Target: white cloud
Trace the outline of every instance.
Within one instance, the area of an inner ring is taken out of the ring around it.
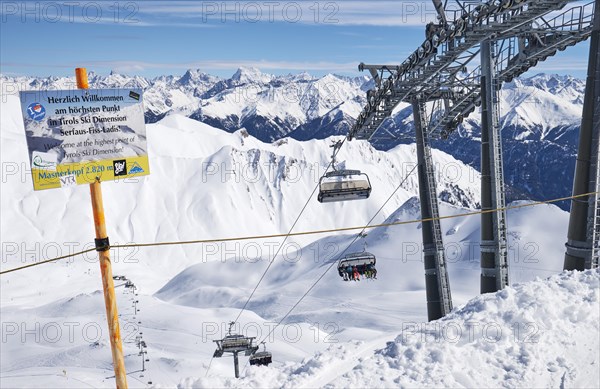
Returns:
[[[174,1],[170,2],[161,1],[157,2],[140,3],[139,15],[163,15],[172,23],[177,19],[194,19],[198,24],[216,23],[273,23],[278,22],[323,25],[364,25],[387,26],[422,26],[428,22],[435,19],[436,13],[430,0],[412,1],[396,1],[384,0],[362,1],[349,0],[339,1],[232,1],[228,2],[214,1],[204,1],[196,3]]]
[[[341,63],[324,61],[298,61],[300,62],[288,61],[252,60],[206,60],[204,61],[199,61],[176,63],[163,63],[149,62],[127,61],[95,61],[90,62],[90,66],[100,66],[109,67],[115,69],[125,69],[139,71],[150,69],[159,69],[163,68],[180,69],[187,69],[194,68],[210,70],[221,70],[236,69],[240,67],[255,67],[263,70],[326,71],[342,71],[344,72],[357,70],[358,62]]]
[[[164,62],[124,61],[82,61],[87,67],[92,68],[105,67],[116,71],[128,73],[136,73],[156,69],[202,69],[207,71],[216,70],[234,70],[240,67],[255,67],[263,70],[298,71],[352,72],[357,71],[358,62],[348,62],[344,63],[324,61],[281,61],[259,60],[206,60],[204,61],[180,62],[168,63]],[[19,63],[12,62],[8,63],[1,63],[1,67],[38,67],[39,63]],[[46,66],[56,68],[73,68],[72,64],[55,64]]]

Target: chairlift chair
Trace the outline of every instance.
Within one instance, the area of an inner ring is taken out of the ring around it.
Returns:
[[[338,141],[331,145],[333,149],[331,166],[333,167],[333,171],[327,173],[319,179],[319,188],[318,201],[322,203],[330,202],[356,200],[361,199],[365,199],[369,197],[371,192],[371,185],[368,176],[358,170],[336,170],[336,156],[344,141]]]
[[[357,266],[357,269],[361,275],[364,275],[364,270],[361,273],[361,269],[366,269],[368,265],[376,266],[376,258],[374,254],[364,251],[363,252],[353,253],[345,255],[343,259],[341,259],[338,265],[338,272],[340,277],[344,278],[344,274],[348,266],[353,267]]]
[[[371,185],[368,176],[358,170],[335,170],[324,175],[319,182],[319,188],[318,201],[322,203],[366,199],[370,196],[371,190]]]
[[[253,346],[254,337],[248,337],[243,335],[237,334],[232,334],[232,328],[235,323],[231,321],[229,330],[228,335],[222,339],[213,341],[217,344],[217,349],[214,353],[213,357],[222,357],[224,353],[232,353],[236,354],[240,352],[244,352],[246,356],[249,356],[256,352],[258,348],[257,346]]]
[[[263,341],[263,347],[264,347],[263,351],[257,352],[256,352],[250,357],[249,361],[250,365],[267,366],[271,363],[272,363],[272,355],[270,352],[266,351],[266,347]]]
[[[348,266],[355,266],[372,264],[375,265],[376,263],[376,258],[374,254],[367,252],[360,252],[358,253],[353,253],[345,255],[343,259],[339,262],[338,268],[344,268]]]
[[[242,335],[238,335],[234,334],[235,335],[229,335],[224,338],[221,342],[221,347],[224,352],[241,351],[245,350],[249,347],[251,343],[251,339],[246,337]]]

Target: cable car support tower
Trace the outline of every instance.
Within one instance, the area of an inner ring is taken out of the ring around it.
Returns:
[[[576,196],[599,191],[600,168],[599,159],[600,125],[600,14],[595,13],[590,48],[582,122],[580,130],[579,144],[572,195]],[[564,270],[582,270],[598,267],[598,261],[600,254],[600,199],[597,193],[590,195],[572,199],[564,266]],[[600,0],[596,0],[596,9],[600,8]]]
[[[228,334],[225,338],[218,340],[214,340],[217,346],[217,348],[213,354],[213,358],[220,358],[226,353],[232,353],[234,360],[234,369],[235,377],[239,379],[239,364],[238,353],[243,352],[247,357],[255,354],[259,347],[253,345],[254,337],[248,337],[241,335],[232,333],[233,326],[236,324],[233,321],[229,323],[229,329]]]
[[[428,127],[425,118],[425,102],[417,97],[412,103],[415,127],[418,169],[419,193],[421,208],[421,218],[426,221],[422,221],[422,230],[428,316],[429,320],[434,320],[444,316],[452,311],[452,302],[449,281],[446,266],[440,220],[435,175],[428,132]]]
[[[422,223],[428,318],[433,321],[451,311],[452,303],[440,223],[434,168],[431,156],[430,140],[447,138],[476,108],[481,106],[482,123],[481,134],[481,222],[481,266],[480,291],[486,293],[501,290],[509,284],[503,165],[500,118],[499,95],[503,83],[511,81],[562,50],[586,40],[593,34],[590,57],[590,66],[573,195],[597,191],[600,174],[598,162],[600,114],[600,58],[598,52],[598,17],[595,12],[600,6],[600,0],[566,6],[575,0],[490,0],[481,2],[454,0],[450,5],[448,0],[432,0],[438,14],[437,21],[426,24],[426,40],[400,65],[359,65],[359,71],[368,70],[375,81],[375,88],[367,91],[367,103],[347,135],[348,139],[361,139],[376,143],[394,136],[394,128],[385,122],[401,102],[412,104],[417,148],[419,192],[422,218],[427,220]],[[596,196],[573,200],[565,268],[594,267],[600,255],[600,204]]]

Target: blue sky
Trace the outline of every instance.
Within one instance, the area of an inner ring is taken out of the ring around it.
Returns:
[[[241,66],[255,66],[268,73],[283,74],[305,71],[315,75],[330,73],[360,75],[357,68],[359,62],[391,64],[400,63],[424,40],[424,24],[436,17],[431,1],[234,1],[111,1],[61,1],[35,2],[1,1],[0,6],[0,72],[6,75],[72,76],[74,67],[85,67],[103,75],[113,70],[119,73],[152,77],[165,74],[181,75],[189,68],[197,68],[214,75],[229,77]],[[586,75],[588,44],[584,43],[570,49],[537,67],[534,72],[569,74],[582,78]]]

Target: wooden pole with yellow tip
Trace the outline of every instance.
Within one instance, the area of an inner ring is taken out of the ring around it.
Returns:
[[[103,289],[107,318],[116,384],[117,389],[125,389],[128,387],[127,383],[119,321],[116,300],[110,255],[109,244],[106,229],[102,195],[100,177],[96,177],[95,181],[90,184],[90,189],[96,238],[96,248],[98,252],[101,272]],[[89,89],[88,82],[87,72],[85,68],[75,68],[76,76],[78,89]]]

